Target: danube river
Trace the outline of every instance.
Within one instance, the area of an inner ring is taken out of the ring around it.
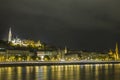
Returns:
[[[10,67],[0,67],[0,80],[120,80],[120,64],[88,64],[90,65],[85,64],[83,65],[59,65],[43,66],[20,66],[12,67],[14,66]]]

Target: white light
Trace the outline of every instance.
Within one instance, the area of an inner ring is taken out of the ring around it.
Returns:
[[[44,56],[41,56],[41,61],[45,61],[43,60]]]

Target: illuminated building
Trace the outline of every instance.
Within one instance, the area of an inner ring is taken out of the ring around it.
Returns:
[[[12,33],[11,28],[9,28],[8,39],[8,43],[12,43],[13,46],[20,45],[18,46],[23,46],[28,47],[26,46],[38,47],[42,46],[41,42],[39,41],[36,42],[32,40],[27,40],[25,39],[23,40],[17,37],[15,38],[12,37]]]
[[[111,49],[110,49],[108,54],[111,55],[113,55],[113,53]]]
[[[58,52],[57,50],[42,50],[44,51],[41,50],[36,52],[37,56],[41,58],[41,61],[44,61],[45,56],[48,56],[50,58],[55,58],[53,57],[57,56]]]
[[[118,43],[116,43],[115,53],[114,51],[113,53],[111,49],[108,54],[116,60],[120,59],[119,58],[119,54]]]

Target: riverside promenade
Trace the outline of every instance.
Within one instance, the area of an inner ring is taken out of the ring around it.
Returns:
[[[47,65],[45,66],[54,65],[78,65],[91,64],[120,64],[120,61],[21,61],[19,62],[0,62],[0,66],[38,66]]]

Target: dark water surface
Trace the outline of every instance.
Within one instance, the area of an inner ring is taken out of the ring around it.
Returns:
[[[47,66],[23,66],[21,67],[22,66],[14,67],[0,67],[0,80],[120,80],[120,64],[91,64],[89,65],[63,65]]]

